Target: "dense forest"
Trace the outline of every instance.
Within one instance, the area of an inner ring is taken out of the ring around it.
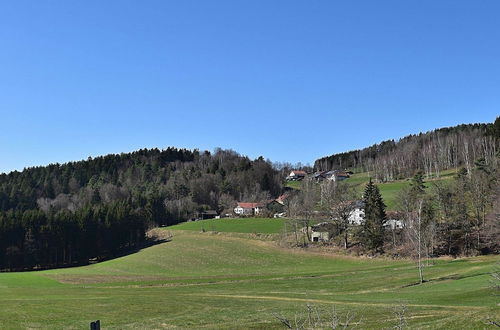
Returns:
[[[197,216],[201,211],[214,210],[220,213],[231,211],[237,200],[259,201],[281,193],[281,175],[270,163],[262,158],[251,160],[232,151],[218,149],[213,152],[170,148],[164,150],[154,149],[145,149],[130,153],[109,155],[76,162],[29,168],[0,175],[0,269],[27,269],[35,267],[52,267],[85,262],[92,258],[102,258],[113,255],[142,244],[148,227],[174,224]]]
[[[418,170],[422,170],[427,177],[434,176],[439,177],[441,170],[452,168],[465,167],[470,173],[475,161],[482,158],[488,161],[494,158],[498,150],[498,146],[495,142],[494,136],[500,125],[500,117],[492,124],[472,124],[438,129],[430,132],[407,136],[396,141],[392,140],[384,141],[366,148],[332,155],[316,160],[314,166],[315,170],[324,170],[353,168],[364,171],[368,171],[375,180],[382,182],[411,177]]]

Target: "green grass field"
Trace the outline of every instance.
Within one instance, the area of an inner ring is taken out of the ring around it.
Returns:
[[[398,180],[390,182],[384,183],[377,183],[376,185],[378,186],[385,203],[387,206],[387,210],[395,210],[397,206],[397,200],[398,194],[402,189],[410,184],[410,179],[404,180]],[[362,193],[365,187],[369,180],[369,175],[366,171],[361,173],[357,173],[352,175],[346,182],[356,185],[359,192]],[[426,180],[426,187],[430,187],[432,184],[432,182],[443,180],[451,180],[456,174],[456,169],[451,169],[442,172],[439,177],[431,178]]]
[[[287,181],[286,183],[286,187],[287,187],[300,190],[301,189],[302,181]]]
[[[391,310],[398,304],[406,304],[408,308],[408,323],[410,328],[475,329],[487,328],[483,321],[488,317],[500,318],[498,311],[498,296],[494,296],[489,286],[490,273],[497,257],[479,257],[454,260],[441,259],[425,269],[425,275],[430,281],[421,285],[408,286],[418,281],[414,262],[324,255],[280,248],[272,242],[253,239],[251,234],[202,233],[196,230],[171,230],[174,234],[173,241],[153,246],[131,255],[89,266],[34,272],[0,274],[0,323],[2,329],[61,329],[86,329],[92,320],[100,319],[104,329],[220,328],[224,329],[271,328],[279,329],[283,328],[271,313],[279,313],[292,318],[297,311],[303,311],[308,302],[325,310],[335,306],[340,313],[353,312],[363,319],[358,328],[390,328],[397,322]],[[165,232],[173,228],[159,230]]]
[[[225,218],[221,219],[214,219],[181,223],[170,227],[168,229],[177,230],[203,231],[220,232],[254,233],[267,234],[279,233],[282,229],[286,220],[282,218]]]
[[[399,180],[383,183],[377,183],[383,198],[387,206],[387,210],[395,210],[397,205],[396,206],[397,195],[402,188],[409,185],[410,179]],[[352,175],[346,182],[357,186],[357,190],[361,195],[369,179],[369,172],[360,172]],[[441,172],[439,177],[434,177],[425,179],[427,188],[431,186],[432,182],[443,180],[450,180],[457,174],[457,169],[450,169]],[[290,181],[286,183],[287,187],[300,190],[302,182],[300,181]]]

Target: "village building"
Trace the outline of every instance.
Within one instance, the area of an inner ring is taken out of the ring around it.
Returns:
[[[265,207],[265,203],[254,203],[242,202],[238,202],[236,207],[234,209],[234,213],[240,216],[248,216],[257,215],[261,213]]]
[[[266,203],[266,208],[271,214],[282,213],[284,212],[284,204],[279,202],[276,198],[275,200],[271,200]]]
[[[326,231],[318,231],[312,230],[311,233],[311,238],[312,242],[326,242],[330,240],[330,233]]]
[[[207,211],[198,212],[197,217],[198,220],[212,219],[216,218],[220,218],[219,214],[217,211],[213,210],[205,210]]]
[[[355,207],[353,211],[351,213],[348,220],[349,220],[349,224],[354,225],[361,225],[364,221],[364,214],[365,216],[364,209],[364,203],[361,201],[356,201]]]
[[[400,229],[404,228],[404,224],[402,220],[403,218],[402,214],[399,212],[392,211],[388,211],[386,214],[387,219],[384,225],[387,229],[395,230],[396,229]]]
[[[280,203],[282,205],[286,204],[285,203],[285,201],[288,197],[289,199],[289,193],[285,193],[281,195],[277,198],[276,197],[276,202]]]
[[[350,174],[347,172],[342,171],[338,170],[332,170],[330,171],[323,171],[315,172],[311,177],[314,181],[319,182],[323,182],[321,181],[327,180],[335,182],[342,181],[347,179],[350,178]]]
[[[334,230],[334,226],[332,222],[324,222],[316,224],[310,227],[311,241],[314,242],[328,242],[332,236],[333,230]]]
[[[297,181],[301,180],[305,178],[307,174],[305,171],[299,170],[292,170],[286,179],[289,181]]]
[[[345,180],[351,177],[350,176],[348,173],[339,171],[328,171],[326,177],[328,180],[336,182]]]

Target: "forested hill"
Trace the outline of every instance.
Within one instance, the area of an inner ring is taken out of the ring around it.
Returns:
[[[439,176],[440,171],[451,168],[462,166],[470,170],[478,159],[491,160],[499,150],[498,139],[500,135],[500,116],[493,124],[468,124],[438,129],[429,132],[406,136],[398,140],[388,140],[366,148],[332,155],[316,160],[314,166],[315,170],[324,170],[354,168],[364,171],[369,171],[374,178],[380,181],[388,181],[410,177],[418,170],[424,171],[427,176],[435,175]]]
[[[23,211],[28,209],[57,210],[63,209],[74,210],[86,204],[108,203],[123,200],[136,207],[143,207],[161,199],[166,208],[165,216],[153,221],[180,220],[197,210],[210,209],[222,210],[229,202],[241,199],[258,200],[265,195],[278,195],[281,188],[279,173],[273,169],[271,164],[261,159],[251,160],[232,151],[218,149],[213,153],[204,151],[168,148],[164,150],[154,149],[142,149],[135,152],[109,155],[76,162],[28,168],[21,172],[15,171],[8,174],[0,174],[0,211],[15,210]]]
[[[113,255],[142,243],[145,238],[144,232],[149,226],[173,224],[186,220],[205,210],[232,210],[236,200],[259,201],[281,193],[281,175],[264,159],[251,160],[230,150],[218,150],[214,152],[169,148],[164,150],[154,149],[145,149],[130,153],[109,155],[76,162],[31,168],[0,175],[0,269],[18,269],[36,267],[51,267],[86,262],[91,258]]]

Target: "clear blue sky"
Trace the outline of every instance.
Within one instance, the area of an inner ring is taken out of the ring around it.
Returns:
[[[492,122],[500,112],[500,1],[449,1],[441,0],[387,1],[279,0],[175,1],[115,1],[17,0],[0,2],[0,172],[56,162],[85,159],[89,156],[132,151],[144,147],[230,148],[253,158],[261,155],[274,161],[312,162],[318,157],[369,145],[388,139],[461,123]]]

